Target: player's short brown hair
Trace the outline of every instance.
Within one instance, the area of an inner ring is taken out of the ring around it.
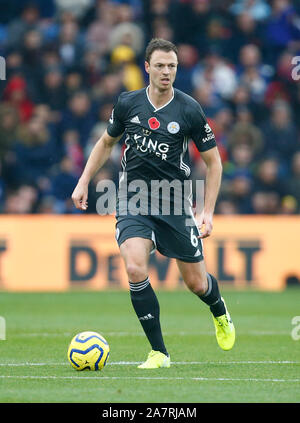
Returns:
[[[149,64],[153,52],[156,50],[161,50],[167,52],[173,51],[175,52],[177,57],[178,57],[178,50],[176,46],[171,42],[160,38],[153,38],[149,43],[146,49],[145,55],[145,59]]]

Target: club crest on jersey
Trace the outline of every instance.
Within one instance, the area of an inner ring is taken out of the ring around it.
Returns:
[[[159,128],[160,127],[160,123],[157,119],[156,117],[151,117],[151,119],[150,117],[148,121],[149,127],[153,130],[155,130]]]
[[[167,129],[169,133],[174,134],[178,133],[180,129],[180,125],[177,122],[173,121],[168,124]]]

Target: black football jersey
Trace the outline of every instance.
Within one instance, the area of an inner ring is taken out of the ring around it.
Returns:
[[[121,162],[123,173],[120,179],[119,190],[124,183],[127,187],[132,181],[143,180],[149,188],[152,181],[178,181],[182,183],[190,177],[191,172],[188,155],[188,142],[192,139],[200,153],[216,146],[215,137],[198,102],[188,95],[177,89],[173,88],[173,95],[170,101],[161,107],[157,108],[152,104],[148,95],[148,87],[137,91],[125,92],[120,95],[111,115],[107,129],[109,136],[116,137],[125,134],[125,148]]]

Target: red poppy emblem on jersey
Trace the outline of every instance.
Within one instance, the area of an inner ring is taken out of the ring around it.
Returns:
[[[149,127],[153,130],[155,130],[159,128],[160,127],[160,123],[157,119],[156,117],[151,117],[148,121]]]

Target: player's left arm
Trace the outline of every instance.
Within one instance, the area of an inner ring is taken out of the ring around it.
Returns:
[[[222,164],[220,156],[216,146],[208,150],[201,152],[201,155],[206,165],[207,169],[205,186],[204,207],[201,214],[198,219],[198,223],[201,234],[200,238],[204,238],[208,237],[211,233],[213,228],[213,217],[215,206],[221,183],[222,175]]]
[[[201,234],[198,238],[206,238],[211,234],[213,226],[213,217],[215,206],[221,183],[222,169],[222,162],[218,150],[214,134],[207,120],[201,107],[197,102],[193,101],[190,105],[190,109],[188,109],[190,125],[190,134],[207,167],[206,181],[205,185],[204,206],[199,217],[197,216],[198,225]]]

